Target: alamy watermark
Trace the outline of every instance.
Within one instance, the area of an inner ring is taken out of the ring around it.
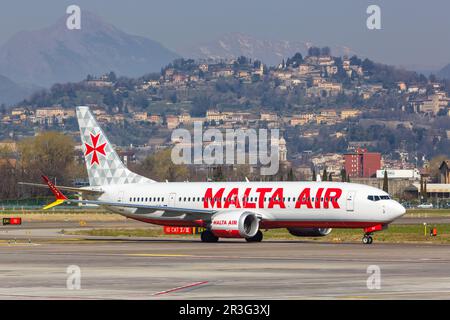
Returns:
[[[66,20],[66,25],[67,29],[72,30],[80,30],[81,28],[81,8],[77,5],[69,5],[66,10],[66,14],[70,14]]]
[[[369,30],[380,30],[381,28],[381,10],[380,6],[376,5],[369,5],[366,10],[366,13],[369,14],[369,15],[366,21],[366,25]]]
[[[280,138],[278,129],[226,129],[225,134],[221,131],[217,129],[211,128],[203,130],[203,122],[194,122],[193,138],[190,131],[186,129],[175,129],[172,133],[172,142],[176,142],[172,151],[171,158],[174,164],[217,165],[228,164],[226,165],[243,164],[256,165],[260,166],[260,175],[273,175],[277,173],[279,169],[280,157],[280,150],[279,146]]]
[[[371,290],[377,290],[381,289],[381,270],[379,266],[377,265],[369,265],[367,268],[366,273],[371,275],[367,278],[366,284],[368,289]]]
[[[66,282],[66,286],[68,290],[80,290],[81,288],[81,269],[79,266],[75,265],[69,265],[66,270],[66,272],[68,275]]]

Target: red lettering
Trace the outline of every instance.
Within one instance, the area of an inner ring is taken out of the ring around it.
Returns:
[[[285,208],[285,205],[283,199],[283,188],[277,188],[274,192],[271,198],[270,197],[268,208],[272,208],[275,206],[273,205],[277,205],[281,208]]]
[[[230,205],[234,205],[235,208],[241,208],[238,196],[238,192],[239,192],[238,188],[233,188],[229,193],[226,199],[224,206],[224,208],[229,208]]]
[[[246,188],[244,195],[243,204],[243,208],[256,208],[256,204],[257,203],[249,202],[249,197],[251,190],[251,188]]]
[[[212,188],[208,188],[205,193],[204,198],[204,208],[209,208],[209,205],[211,205],[211,208],[215,208],[214,207],[217,203],[217,208],[221,208],[222,198],[225,188],[220,188],[216,193],[214,196],[212,193]]]
[[[310,188],[306,188],[304,189],[303,189],[298,198],[295,205],[295,208],[301,208],[302,205],[306,205],[306,207],[310,209],[313,208],[310,197]]]
[[[315,208],[318,209],[322,208],[321,207],[320,203],[321,201],[322,191],[323,193],[324,188],[319,188],[316,194],[315,204]]]
[[[328,188],[325,193],[325,197],[324,208],[328,208],[329,206],[329,202],[330,200],[333,207],[333,208],[337,209],[341,208],[340,207],[337,201],[339,201],[338,200],[342,194],[342,190],[337,188]]]
[[[258,202],[259,208],[264,208],[264,200],[265,194],[272,191],[272,188],[257,188],[256,192],[260,193],[259,198],[259,204]]]

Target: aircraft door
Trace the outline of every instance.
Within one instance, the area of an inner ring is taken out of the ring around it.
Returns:
[[[355,191],[350,191],[347,193],[346,204],[346,210],[349,211],[354,211],[354,205]]]
[[[176,193],[170,193],[169,196],[168,206],[171,207],[175,207],[176,205]]]
[[[119,202],[123,203],[124,201],[124,191],[119,191],[118,196],[118,202]]]

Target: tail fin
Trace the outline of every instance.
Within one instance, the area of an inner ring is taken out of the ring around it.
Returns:
[[[115,184],[142,183],[154,182],[153,180],[143,177],[132,172],[126,168],[113,148],[113,147],[93,116],[88,107],[82,106],[78,106],[76,110],[86,164],[90,185],[95,186]]]

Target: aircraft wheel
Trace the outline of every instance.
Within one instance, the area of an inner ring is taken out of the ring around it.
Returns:
[[[362,239],[363,244],[372,244],[373,240],[373,238],[369,235],[364,235],[364,237]]]
[[[218,242],[219,238],[213,234],[210,230],[206,230],[201,233],[201,240],[202,242],[206,242],[211,243]]]
[[[263,239],[263,234],[259,229],[256,234],[253,237],[247,238],[246,239],[247,242],[261,242]]]

